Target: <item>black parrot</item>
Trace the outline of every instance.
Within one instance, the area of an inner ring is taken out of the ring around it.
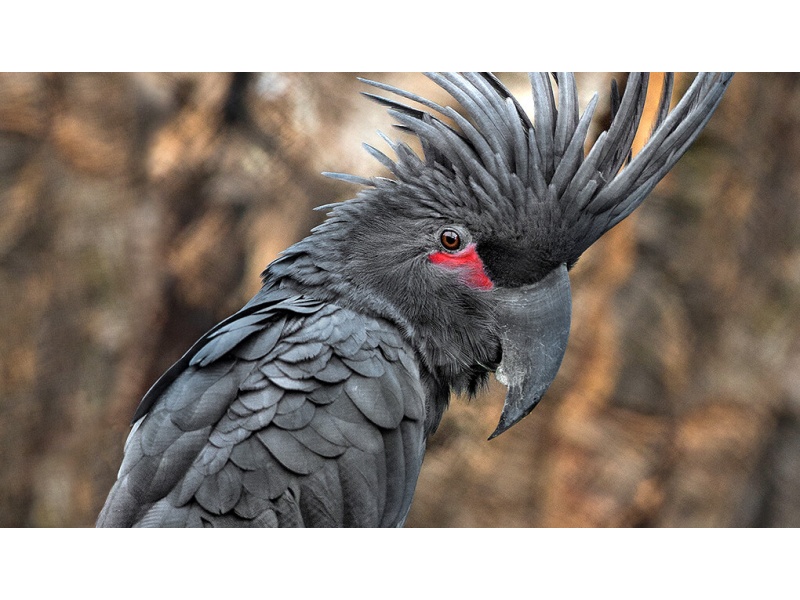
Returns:
[[[146,394],[136,412],[118,478],[99,517],[97,526],[400,526],[406,520],[429,435],[436,430],[452,393],[476,394],[492,371],[509,389],[495,437],[533,410],[558,372],[570,329],[571,302],[568,270],[593,242],[632,212],[689,147],[713,113],[732,78],[731,74],[699,74],[674,109],[669,110],[674,78],[666,76],[655,127],[645,148],[631,158],[631,145],[642,115],[648,80],[647,74],[630,73],[622,96],[612,85],[612,121],[585,155],[584,146],[598,97],[596,93],[580,116],[575,78],[567,73],[549,74],[531,73],[536,125],[497,78],[490,74],[429,74],[460,104],[460,112],[382,83],[364,82],[420,106],[366,94],[387,106],[401,129],[419,138],[424,153],[421,158],[405,144],[388,141],[397,158],[393,160],[368,145],[367,150],[391,171],[393,179],[328,174],[366,187],[354,199],[328,207],[328,219],[264,270],[262,289],[241,310],[206,333]]]

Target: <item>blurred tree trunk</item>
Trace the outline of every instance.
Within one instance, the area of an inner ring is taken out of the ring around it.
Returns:
[[[0,75],[0,387],[0,526],[91,526],[116,474],[133,409],[150,384],[208,328],[240,307],[258,288],[262,267],[322,218],[310,208],[352,196],[356,189],[318,176],[323,169],[372,175],[381,171],[358,147],[362,139],[379,144],[374,129],[390,130],[390,117],[358,96],[359,85],[352,74]],[[739,74],[703,136],[639,210],[586,253],[573,271],[574,329],[562,370],[544,401],[528,418],[492,442],[485,441],[498,419],[504,391],[497,383],[476,403],[456,401],[430,444],[409,526],[653,526],[800,525],[800,225],[799,221],[800,81],[789,75]],[[444,100],[430,83],[417,76],[395,74],[381,78]],[[525,78],[510,74],[503,79],[525,94]],[[586,76],[586,86],[596,90],[596,77]]]

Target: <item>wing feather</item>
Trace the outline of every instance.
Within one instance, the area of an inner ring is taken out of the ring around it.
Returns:
[[[424,439],[425,397],[412,352],[391,325],[338,308],[297,298],[297,306],[284,297],[274,303],[253,303],[241,311],[243,321],[227,320],[182,358],[182,368],[168,371],[170,379],[152,388],[143,416],[131,433],[120,477],[97,524],[109,526],[370,526],[399,524],[406,516],[422,460],[423,444],[409,442],[409,438]]]

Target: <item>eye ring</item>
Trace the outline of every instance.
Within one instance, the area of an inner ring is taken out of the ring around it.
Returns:
[[[460,233],[454,229],[450,228],[442,230],[439,236],[439,242],[444,249],[449,252],[454,252],[459,250],[462,246],[462,237]]]

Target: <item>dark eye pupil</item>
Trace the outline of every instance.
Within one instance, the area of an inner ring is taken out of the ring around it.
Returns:
[[[441,242],[444,248],[448,250],[455,250],[459,248],[461,242],[460,237],[458,233],[452,230],[444,230],[441,235]]]

